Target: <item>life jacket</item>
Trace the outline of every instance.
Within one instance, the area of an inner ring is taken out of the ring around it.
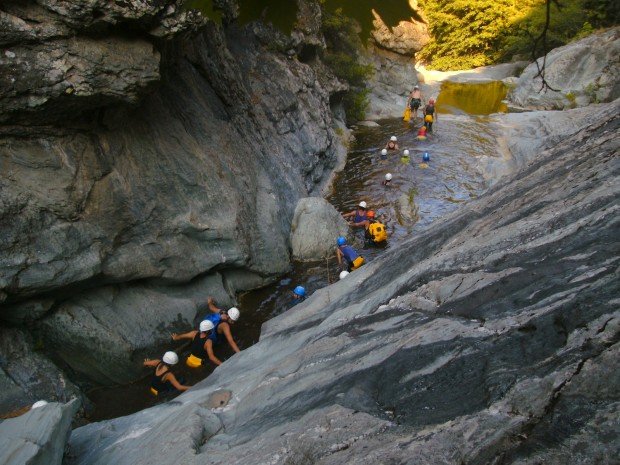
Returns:
[[[363,214],[360,214],[360,210],[358,209],[355,214],[354,223],[357,223],[368,220],[367,219],[367,213],[366,211],[362,211]]]
[[[379,222],[374,222],[369,225],[368,230],[367,229],[370,240],[375,243],[379,243],[383,242],[387,240],[387,233],[385,225]]]
[[[359,256],[355,250],[350,246],[346,245],[342,246],[340,246],[340,250],[342,253],[345,259],[348,263],[353,263]]]
[[[204,320],[208,320],[212,322],[214,326],[214,327],[211,331],[208,337],[210,339],[214,342],[212,343],[217,343],[218,341],[217,328],[222,321],[220,313],[211,313],[205,317]]]

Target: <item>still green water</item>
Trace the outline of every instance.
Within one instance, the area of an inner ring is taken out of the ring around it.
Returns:
[[[480,83],[458,83],[447,81],[443,81],[441,88],[440,93],[437,99],[436,106],[438,113],[482,115],[487,115],[500,112],[507,112],[508,108],[503,101],[505,99],[508,89],[506,85],[500,81],[496,81]]]

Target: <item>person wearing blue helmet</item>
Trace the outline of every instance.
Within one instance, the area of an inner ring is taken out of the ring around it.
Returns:
[[[292,292],[293,294],[293,298],[294,300],[292,305],[295,305],[305,300],[306,298],[306,291],[304,287],[300,285],[297,285]]]
[[[362,266],[365,262],[364,258],[360,256],[354,248],[348,245],[345,237],[341,236],[337,238],[337,243],[336,254],[339,266],[344,270],[350,272]]]

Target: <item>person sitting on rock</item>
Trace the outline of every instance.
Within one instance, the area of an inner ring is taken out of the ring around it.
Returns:
[[[203,365],[205,359],[207,358],[213,362],[217,367],[223,363],[214,355],[213,348],[214,341],[213,335],[215,332],[215,326],[211,320],[203,320],[199,326],[199,330],[196,330],[181,334],[172,333],[171,337],[175,341],[187,339],[191,340],[190,354],[186,360],[187,366],[191,368],[197,368]]]
[[[418,85],[415,85],[412,91],[409,96],[408,101],[408,105],[410,106],[413,116],[414,122],[418,115],[418,110],[422,104],[422,98],[420,89]]]
[[[191,386],[183,385],[181,381],[179,381],[171,370],[171,366],[178,364],[178,357],[176,353],[172,351],[167,351],[161,360],[157,359],[151,360],[146,358],[142,364],[146,367],[156,367],[151,381],[150,388],[151,393],[157,396],[157,395],[176,390],[179,391],[187,391]]]
[[[435,107],[435,99],[430,99],[428,103],[424,109],[424,125],[427,129],[427,132],[432,132],[432,128],[433,122],[437,120],[437,113]]]
[[[350,226],[357,227],[365,227],[367,219],[367,204],[365,201],[361,201],[359,204],[357,209],[345,214],[343,214],[343,218],[347,220]],[[348,219],[352,218],[352,220]]]
[[[390,141],[386,144],[385,149],[387,149],[389,151],[395,151],[399,150],[399,147],[397,143],[397,137],[395,136],[391,136]]]
[[[213,298],[209,297],[207,301],[208,306],[211,313],[205,317],[205,320],[209,320],[213,323],[215,328],[212,333],[211,337],[214,344],[218,344],[222,340],[219,336],[223,335],[234,352],[237,353],[240,351],[232,336],[231,330],[231,326],[237,321],[240,316],[240,311],[235,307],[230,308],[228,311],[224,311],[217,307]]]
[[[345,237],[341,236],[337,238],[337,243],[336,254],[339,266],[344,270],[350,272],[355,270],[362,266],[365,262],[364,258],[359,255],[352,247],[348,245]]]

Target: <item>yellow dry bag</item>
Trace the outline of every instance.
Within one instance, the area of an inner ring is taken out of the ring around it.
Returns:
[[[411,110],[408,106],[404,111],[403,116],[403,120],[407,122],[409,122],[411,115]]]
[[[375,222],[370,224],[368,228],[368,232],[371,239],[374,243],[378,243],[383,242],[387,240],[387,233],[385,225],[379,222]]]

